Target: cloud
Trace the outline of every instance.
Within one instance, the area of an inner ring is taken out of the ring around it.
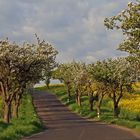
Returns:
[[[0,37],[8,37],[12,40],[19,42],[27,41],[32,42],[34,39],[34,34],[37,33],[40,37],[53,44],[59,51],[59,55],[56,59],[60,62],[66,62],[70,61],[74,59],[89,62],[95,61],[99,59],[103,59],[109,57],[114,57],[123,55],[125,54],[115,50],[122,39],[121,33],[114,31],[107,31],[105,27],[103,22],[105,17],[108,17],[116,14],[127,6],[128,0],[116,0],[118,1],[110,0],[75,0],[40,0],[11,0],[0,0],[0,24],[1,22],[0,31]]]

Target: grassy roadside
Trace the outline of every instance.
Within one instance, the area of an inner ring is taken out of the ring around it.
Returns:
[[[0,121],[0,140],[17,140],[25,136],[28,136],[34,133],[41,132],[39,131],[43,130],[42,124],[38,118],[35,111],[32,103],[32,99],[31,96],[26,94],[24,97],[24,98],[20,107],[19,114],[19,118],[17,119],[13,119],[10,124],[5,124],[4,122]]]
[[[97,120],[97,121],[101,121],[112,124],[116,124],[122,126],[126,126],[124,127],[130,128],[139,132],[140,132],[140,120],[135,120],[134,114],[131,112],[127,114],[129,117],[125,117],[127,116],[125,116],[127,112],[122,110],[120,114],[120,118],[115,118],[113,117],[112,108],[108,103],[109,101],[107,99],[103,101],[102,107],[101,111],[102,113],[99,119],[97,116],[97,114],[95,106],[94,105],[94,110],[93,112],[89,111],[88,101],[88,97],[87,96],[83,96],[82,99],[82,106],[80,107],[76,104],[74,99],[74,97],[72,101],[68,102],[67,98],[66,91],[65,87],[61,85],[62,86],[57,85],[53,85],[52,87],[51,85],[49,90],[57,95],[60,100],[65,104],[73,111],[77,113],[83,117],[90,119]],[[46,88],[44,87],[40,87],[39,90],[46,90]],[[129,119],[129,118],[130,117],[133,119]]]

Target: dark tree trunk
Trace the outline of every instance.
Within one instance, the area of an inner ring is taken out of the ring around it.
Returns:
[[[90,111],[93,111],[93,102],[91,103],[90,101]]]
[[[47,89],[51,88],[49,86],[50,82],[47,82],[46,85]]]
[[[49,86],[49,84],[46,85],[47,89],[51,88]]]
[[[89,98],[89,103],[90,111],[93,111],[93,100],[94,102],[93,92]]]
[[[69,102],[71,99],[71,94],[70,87],[71,86],[67,85],[67,92]]]
[[[114,117],[118,118],[119,112],[119,108],[117,103],[114,103]]]
[[[47,88],[48,89],[49,89],[50,79],[46,79],[45,83]]]
[[[120,85],[120,87],[119,91],[120,89],[119,93],[120,91],[118,98],[116,97],[116,93],[115,91],[113,95],[114,109],[114,117],[118,118],[120,112],[119,107],[119,102],[120,100],[123,96],[123,85]]]
[[[78,105],[78,91],[77,89],[75,93],[76,96],[75,100],[76,98],[76,102]]]

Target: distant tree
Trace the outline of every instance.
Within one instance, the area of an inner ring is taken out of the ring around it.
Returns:
[[[52,75],[54,70],[57,66],[58,65],[55,60],[56,55],[55,54],[51,61],[48,61],[48,63],[44,69],[43,72],[43,79],[45,82],[47,88],[49,89],[49,85],[51,80],[53,77]]]
[[[51,81],[52,75],[52,70],[46,70],[44,73],[44,78],[43,79],[45,82],[47,88],[49,89],[50,79]]]
[[[58,65],[55,60],[56,59],[56,55],[59,53],[55,50],[54,49],[52,46],[53,45],[47,44],[48,46],[48,50],[51,52],[48,52],[48,56],[50,60],[48,61],[47,62],[46,66],[43,71],[43,79],[45,82],[47,88],[49,88],[50,81],[52,77],[53,71]]]
[[[85,63],[75,62],[73,62],[73,78],[74,76],[73,81],[73,86],[75,93],[76,98],[76,102],[80,107],[81,105],[81,96],[86,92],[88,84],[90,80],[89,74],[87,70],[86,65]]]
[[[88,82],[89,76],[88,78],[88,73],[86,69],[86,65],[83,63],[81,63],[73,61],[73,62],[70,63],[60,64],[56,70],[54,71],[53,76],[56,79],[58,79],[65,84],[67,88],[67,93],[69,101],[71,98],[71,91],[74,91],[75,92],[75,96],[76,102],[80,107],[81,103],[81,99],[80,98],[83,93],[86,92],[86,87]]]
[[[58,65],[57,69],[53,71],[53,77],[54,79],[58,79],[66,85],[67,91],[68,99],[71,100],[71,93],[73,78],[73,74],[72,63],[64,63],[66,64],[62,64]]]

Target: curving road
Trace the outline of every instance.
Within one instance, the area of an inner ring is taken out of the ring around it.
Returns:
[[[55,95],[48,93],[44,91],[36,91],[33,93],[33,97],[34,105],[39,116],[42,120],[46,129],[45,131],[27,138],[23,139],[24,140],[140,140],[140,136],[139,136],[135,134],[130,131],[118,128],[111,125],[109,125],[97,122],[92,122],[84,119],[72,112],[64,105],[59,101]]]

